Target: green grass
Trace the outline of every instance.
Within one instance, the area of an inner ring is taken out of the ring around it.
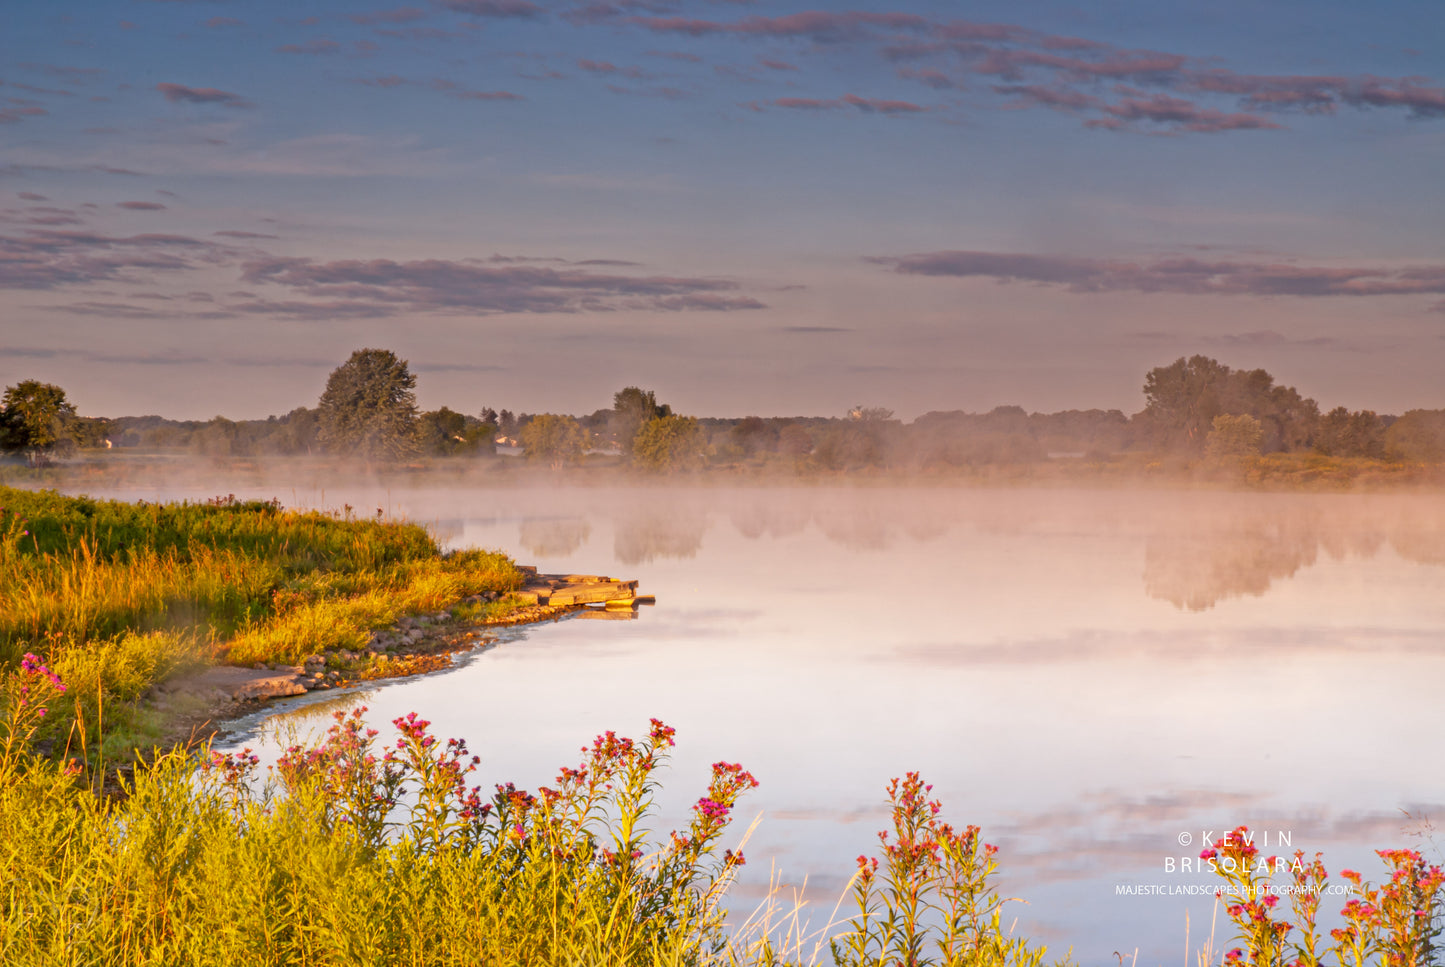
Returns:
[[[26,652],[43,656],[81,698],[80,717],[98,725],[105,715],[114,731],[138,725],[134,704],[149,688],[175,674],[216,662],[296,664],[313,654],[363,647],[372,630],[389,625],[404,614],[442,609],[471,594],[517,589],[523,578],[506,556],[474,550],[444,555],[424,528],[411,524],[313,512],[287,512],[275,504],[221,498],[207,503],[135,504],[0,487],[0,668],[13,667]]]

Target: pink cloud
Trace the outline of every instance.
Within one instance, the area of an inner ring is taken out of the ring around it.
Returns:
[[[252,106],[249,101],[237,94],[213,88],[199,88],[173,83],[158,83],[155,88],[171,103],[217,104],[225,107],[244,108]]]
[[[454,12],[473,16],[500,19],[530,19],[542,16],[544,10],[537,5],[526,0],[439,0],[439,5]]]
[[[929,109],[908,101],[865,98],[851,94],[834,99],[825,99],[794,97],[778,98],[771,102],[773,106],[788,109],[819,111],[853,107],[865,113],[904,114],[924,112]],[[761,106],[754,103],[746,106],[759,110]]]

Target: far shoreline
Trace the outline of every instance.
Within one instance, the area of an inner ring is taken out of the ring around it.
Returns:
[[[724,464],[687,472],[653,473],[631,467],[616,457],[600,455],[573,466],[554,468],[518,456],[440,457],[402,463],[368,464],[326,456],[254,457],[197,457],[185,452],[118,453],[103,450],[34,468],[18,462],[0,463],[0,484],[31,489],[57,489],[65,492],[124,491],[142,500],[145,492],[167,493],[169,499],[182,490],[205,500],[221,489],[250,486],[283,500],[285,489],[348,490],[362,484],[384,488],[473,487],[483,490],[528,486],[649,489],[667,487],[695,489],[771,487],[890,487],[1062,489],[1278,492],[1445,492],[1445,464],[1405,462],[1304,453],[1278,453],[1219,461],[1173,454],[1126,452],[1095,458],[1079,456],[1053,457],[1038,461],[921,469],[877,468],[832,471],[800,466]]]

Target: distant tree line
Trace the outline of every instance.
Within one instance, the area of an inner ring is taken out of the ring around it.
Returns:
[[[37,464],[82,448],[107,447],[183,450],[214,457],[326,454],[376,461],[493,456],[499,445],[536,463],[558,468],[582,462],[615,462],[657,472],[694,470],[708,466],[773,467],[841,471],[893,468],[910,470],[1027,463],[1062,457],[1104,460],[1129,452],[1170,453],[1213,461],[1235,460],[1276,452],[1312,452],[1334,457],[1445,463],[1445,410],[1412,410],[1399,417],[1338,407],[1327,412],[1262,369],[1236,370],[1200,354],[1149,370],[1143,382],[1144,409],[1130,417],[1116,409],[1029,413],[1019,406],[1000,406],[986,413],[935,410],[905,424],[886,408],[857,406],[841,417],[710,418],[680,415],[651,390],[630,386],[615,393],[611,406],[586,415],[512,413],[487,407],[473,416],[442,407],[426,412],[416,406],[416,379],[407,362],[386,349],[360,349],[331,373],[316,408],[301,407],[263,420],[174,421],[158,417],[81,418],[59,387],[30,380],[8,387],[0,401],[0,448]]]

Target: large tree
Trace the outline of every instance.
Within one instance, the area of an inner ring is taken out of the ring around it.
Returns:
[[[1148,440],[1155,446],[1197,451],[1203,449],[1215,417],[1225,414],[1252,416],[1261,423],[1263,452],[1302,449],[1312,442],[1319,417],[1316,401],[1301,396],[1294,388],[1275,385],[1274,379],[1265,369],[1235,370],[1211,358],[1198,355],[1150,370],[1145,379],[1146,408],[1141,415],[1140,426]]]
[[[634,436],[633,453],[634,461],[638,466],[655,471],[696,470],[706,461],[707,445],[696,418],[669,415],[648,420]]]
[[[76,418],[76,411],[60,387],[34,380],[27,380],[7,388],[0,402],[0,449],[13,452],[24,452],[32,462],[72,441],[69,435],[69,426]]]
[[[610,424],[610,433],[623,453],[632,454],[634,441],[643,425],[654,419],[658,419],[673,415],[670,405],[657,403],[654,391],[646,391],[634,386],[628,386],[614,395],[614,404]]]
[[[578,422],[570,416],[553,414],[539,414],[531,419],[520,431],[520,438],[526,458],[533,460],[545,460],[555,469],[580,458],[586,448],[587,440],[586,433]]]
[[[334,452],[356,455],[368,459],[397,459],[413,455],[418,451],[416,430],[417,410],[414,390],[417,379],[409,371],[407,362],[388,350],[366,348],[354,352],[346,363],[331,372],[318,406],[319,438],[323,446]]]

